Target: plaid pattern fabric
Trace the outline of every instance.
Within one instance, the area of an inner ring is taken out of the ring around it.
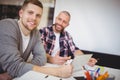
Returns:
[[[74,58],[74,54],[72,54],[76,51],[74,50],[78,50],[78,46],[77,48],[74,43],[72,38],[67,31],[64,31],[60,33],[60,37],[59,41],[60,45],[60,56],[65,56],[63,55],[71,56],[71,58]],[[45,48],[46,52],[47,53],[51,55],[55,44],[55,41],[56,37],[53,31],[52,26],[48,26],[50,27],[45,27],[42,29],[40,29],[41,37],[41,38],[43,42],[44,48]]]

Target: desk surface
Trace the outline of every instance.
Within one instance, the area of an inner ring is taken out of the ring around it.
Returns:
[[[25,74],[19,78],[12,79],[15,80],[58,80],[62,79],[63,80],[77,80],[73,77],[76,77],[85,76],[84,73],[85,70],[79,70],[81,71],[74,72],[72,76],[69,78],[61,78],[53,76],[49,76],[48,78],[48,75],[41,73],[33,71],[30,71]],[[111,75],[114,75],[115,76],[115,80],[120,80],[120,70],[112,68],[107,67],[103,67],[106,69],[103,71],[109,71],[107,72]],[[98,67],[100,66],[96,66],[94,67]],[[51,64],[50,66],[52,66]],[[46,79],[46,77],[47,77],[47,78]]]

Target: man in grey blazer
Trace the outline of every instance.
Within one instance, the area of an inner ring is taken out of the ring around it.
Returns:
[[[39,24],[43,11],[43,7],[42,3],[38,0],[25,0],[22,7],[19,12],[19,16],[20,16],[19,20],[15,19],[5,19],[0,21],[0,64],[1,64],[0,68],[5,72],[11,76],[12,78],[19,77],[25,73],[31,70],[47,74],[62,77],[67,77],[71,76],[72,72],[72,67],[69,63],[69,65],[63,65],[59,67],[43,67],[45,64],[47,60],[46,59],[46,54],[43,46],[41,42],[40,35],[39,31],[36,29]],[[33,57],[33,58],[29,64],[27,61],[29,56],[32,51]]]

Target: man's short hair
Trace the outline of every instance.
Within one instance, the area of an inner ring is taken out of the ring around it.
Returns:
[[[22,6],[22,10],[23,9],[30,3],[38,6],[43,9],[43,4],[38,0],[25,0]]]

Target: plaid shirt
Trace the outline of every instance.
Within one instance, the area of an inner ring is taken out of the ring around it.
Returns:
[[[60,33],[60,37],[59,41],[60,45],[60,56],[62,56],[67,55],[72,57],[70,58],[74,58],[74,54],[75,50],[78,50],[78,46],[77,48],[74,43],[72,38],[67,31],[64,31]],[[55,45],[55,41],[56,37],[53,31],[53,30],[52,26],[48,26],[50,27],[45,27],[42,29],[40,29],[41,36],[42,42],[43,40],[44,47],[46,51],[46,53],[50,54],[51,55]]]

